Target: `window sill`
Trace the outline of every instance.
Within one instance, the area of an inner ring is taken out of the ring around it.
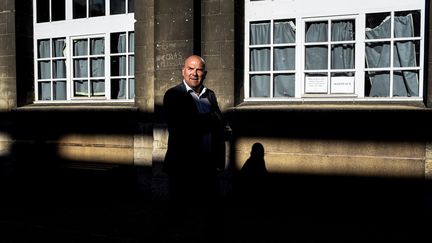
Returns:
[[[119,103],[94,103],[90,104],[68,103],[52,103],[50,104],[46,103],[32,104],[20,107],[13,109],[13,111],[43,111],[47,110],[52,111],[137,111],[140,109],[133,103]]]

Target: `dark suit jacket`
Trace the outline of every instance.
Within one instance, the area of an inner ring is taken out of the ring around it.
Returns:
[[[202,173],[216,171],[216,168],[223,169],[225,161],[225,153],[224,128],[226,124],[217,102],[215,94],[212,90],[208,89],[205,94],[209,99],[211,106],[211,112],[207,114],[200,114],[192,97],[188,92],[184,83],[171,88],[165,93],[164,100],[164,109],[167,120],[169,134],[168,143],[168,147],[164,162],[163,170],[169,174],[176,173]],[[200,151],[203,134],[210,132],[212,137],[211,150],[210,154]]]

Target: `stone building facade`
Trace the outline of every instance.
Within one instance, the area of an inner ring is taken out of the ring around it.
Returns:
[[[34,14],[33,1],[4,0],[0,4],[0,146],[3,178],[19,183],[25,182],[46,187],[61,179],[57,172],[72,170],[101,171],[112,176],[121,174],[118,184],[124,185],[126,178],[138,183],[141,192],[149,198],[160,199],[166,197],[166,177],[161,171],[161,165],[166,148],[167,133],[161,106],[165,90],[181,81],[180,71],[184,58],[193,53],[202,55],[207,60],[208,74],[206,84],[216,92],[219,102],[233,129],[233,136],[227,143],[227,172],[222,177],[227,195],[232,193],[231,183],[233,174],[240,169],[249,156],[254,142],[264,145],[267,170],[276,178],[273,188],[283,194],[296,183],[305,191],[326,194],[321,190],[332,188],[329,195],[350,191],[353,198],[366,198],[366,190],[374,189],[374,197],[384,192],[394,200],[423,196],[423,187],[432,176],[431,138],[432,106],[431,63],[429,29],[425,29],[424,92],[423,101],[403,102],[309,101],[291,102],[271,101],[267,102],[245,101],[245,10],[245,1],[227,0],[182,1],[164,0],[134,1],[135,59],[135,98],[133,102],[75,103],[35,103],[35,52],[33,34]],[[431,28],[432,19],[427,14],[424,26]],[[428,4],[425,13],[431,12]],[[107,186],[118,188],[115,183]]]

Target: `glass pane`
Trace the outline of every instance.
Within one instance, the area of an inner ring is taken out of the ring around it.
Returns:
[[[389,97],[390,93],[390,73],[388,72],[366,72],[365,77],[365,96],[368,97]]]
[[[90,54],[93,55],[100,55],[104,54],[104,38],[95,38],[91,39],[91,45]]]
[[[126,79],[112,79],[111,82],[111,99],[126,99]]]
[[[91,96],[105,96],[105,81],[103,80],[92,80],[91,83]]]
[[[126,75],[126,56],[112,56],[111,59],[111,76],[122,76]]]
[[[110,13],[111,15],[118,14],[124,14],[125,12],[125,8],[126,8],[125,4],[126,4],[125,0],[110,0]]]
[[[50,79],[51,77],[51,62],[49,61],[39,61],[38,64],[38,79]]]
[[[402,97],[418,97],[419,95],[419,78],[418,71],[414,70],[410,71],[396,71],[394,72],[393,81],[393,96]]]
[[[122,32],[124,33],[112,33],[111,36],[111,53],[126,53],[126,33]]]
[[[294,70],[295,68],[295,47],[283,47],[279,48],[274,48],[274,70]]]
[[[328,47],[326,46],[307,46],[306,49],[306,59],[305,57],[306,65],[306,69],[309,70],[315,70],[328,69]]]
[[[65,0],[53,0],[52,2],[51,0],[52,8],[52,20],[54,21],[65,20],[65,15],[66,11],[65,4]]]
[[[135,79],[129,79],[129,99],[134,99],[135,97]]]
[[[295,30],[296,26],[295,25],[295,21],[288,20],[285,20],[281,21],[275,21],[274,24],[274,42],[275,44],[288,43],[295,43]]]
[[[36,12],[37,16],[37,23],[45,22],[49,22],[50,21],[49,12],[49,0],[37,0]]]
[[[128,12],[130,13],[134,13],[134,0],[128,0]]]
[[[419,48],[420,46],[420,42],[418,41],[398,41],[400,42],[395,42],[394,49],[394,66],[397,67],[415,67],[419,66],[419,60],[420,52]]]
[[[402,12],[396,12],[395,15],[395,37],[420,37],[421,20],[421,16],[420,11],[406,11]]]
[[[51,86],[50,82],[39,82],[38,85],[38,99],[41,100],[51,100]]]
[[[79,56],[88,55],[88,43],[87,39],[82,39],[80,40],[74,40],[73,44],[74,46],[74,56]]]
[[[367,14],[366,17],[366,39],[377,39],[390,38],[391,36],[391,24],[390,13],[375,13],[373,14]]]
[[[88,63],[87,59],[74,59],[74,70],[73,68],[74,74],[74,78],[84,77],[88,77]]]
[[[250,92],[251,97],[270,97],[270,75],[251,75],[250,82]]]
[[[333,94],[353,94],[355,90],[354,91],[355,85],[355,73],[353,72],[337,72],[331,74],[331,78],[330,91]]]
[[[64,60],[54,60],[53,63],[53,78],[57,79],[58,78],[66,78],[66,61]]]
[[[74,19],[81,18],[85,18],[87,17],[86,10],[86,0],[73,0],[73,17]]]
[[[355,63],[355,51],[354,44],[341,44],[339,45],[332,45],[331,60],[331,68],[334,69],[354,69]]]
[[[327,94],[328,92],[328,77],[327,73],[306,73],[305,78],[305,93],[323,94]]]
[[[58,81],[53,83],[53,99],[56,100],[66,100],[66,81]]]
[[[251,49],[250,54],[250,71],[269,71],[270,69],[270,48],[258,48],[256,49]]]
[[[279,75],[275,75],[274,80],[274,97],[294,97],[295,95],[295,74],[281,74]]]
[[[306,25],[306,42],[326,42],[328,39],[328,23],[323,21],[321,22],[307,22]]]
[[[270,44],[270,22],[256,22],[250,24],[250,43],[251,45]]]
[[[73,91],[74,96],[88,96],[88,81],[86,80],[78,80],[74,81],[74,93]]]
[[[132,33],[129,33],[129,52],[134,52],[135,48],[135,36],[134,32],[130,32]]]
[[[343,20],[339,21],[333,21],[332,24],[332,29],[331,31],[332,35],[331,40],[334,41],[348,41],[355,40],[355,27],[354,29],[355,24],[354,20]]]
[[[46,39],[48,40],[39,40],[38,43],[38,58],[49,58],[51,57],[50,50],[50,40]]]
[[[365,58],[367,68],[373,68],[390,67],[390,43],[388,42],[375,42],[373,43],[366,43],[366,60]]]
[[[105,0],[89,0],[89,5],[90,17],[103,16],[105,15]]]
[[[53,57],[65,57],[65,52],[66,46],[65,39],[63,38],[59,39],[53,39]]]
[[[129,71],[128,75],[133,76],[134,76],[135,71],[135,67],[134,60],[135,60],[134,56],[129,56]]]
[[[101,57],[103,58],[91,58],[91,77],[104,77],[105,75],[104,62],[105,58]]]

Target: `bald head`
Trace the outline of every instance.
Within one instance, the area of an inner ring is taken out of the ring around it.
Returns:
[[[194,91],[199,93],[201,91],[204,80],[206,76],[205,62],[203,58],[197,55],[192,55],[185,59],[184,66],[182,70],[182,73],[184,80]]]

